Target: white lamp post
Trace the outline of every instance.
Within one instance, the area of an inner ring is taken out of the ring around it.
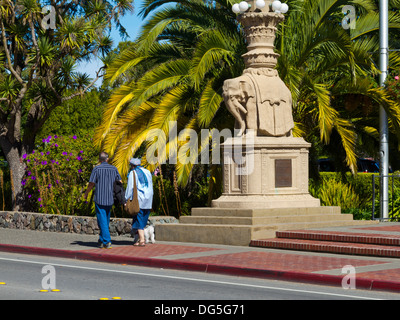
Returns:
[[[239,13],[240,12],[240,8],[238,3],[234,4],[232,7],[232,11],[235,13]]]
[[[389,138],[388,131],[388,118],[385,110],[381,105],[380,110],[380,173],[381,177],[380,190],[380,203],[381,213],[380,217],[384,219],[388,219],[388,165],[389,153],[388,142]],[[380,8],[379,12],[380,20],[380,59],[380,86],[384,86],[387,75],[389,57],[388,42],[388,0],[380,0]]]
[[[239,8],[241,12],[244,12],[248,10],[249,6],[249,4],[245,1],[243,1],[239,3]]]
[[[289,8],[287,4],[277,0],[253,0],[243,1],[236,3],[232,6],[232,11],[238,15],[237,19],[241,23],[246,39],[248,51],[243,56],[246,68],[269,68],[270,70],[275,69],[279,55],[274,52],[274,45],[276,26],[285,19],[283,14],[287,12]]]
[[[271,6],[272,10],[277,13],[285,13],[287,12],[289,8],[287,4],[286,3],[282,3],[278,0],[277,0],[273,2]]]
[[[280,2],[282,1],[276,0],[272,2],[270,6],[272,10],[273,11],[277,13],[285,13],[287,12],[289,8],[287,4],[286,3],[282,3]],[[232,11],[237,14],[246,12],[250,7],[251,7],[247,1],[242,1],[239,3],[235,3],[232,7]],[[257,1],[254,1],[256,9],[263,9],[266,5],[266,1],[264,0],[255,0]]]
[[[256,3],[256,7],[260,9],[264,8],[266,4],[264,0],[257,0]]]

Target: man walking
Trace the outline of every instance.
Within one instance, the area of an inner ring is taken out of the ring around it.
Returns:
[[[98,225],[100,230],[99,243],[101,248],[111,248],[111,238],[109,230],[110,214],[112,206],[114,202],[113,191],[114,182],[119,181],[122,183],[121,177],[116,167],[108,163],[108,154],[102,151],[99,156],[100,165],[96,166],[93,170],[90,177],[88,187],[83,197],[87,199],[89,193],[95,186],[94,197],[95,207]]]

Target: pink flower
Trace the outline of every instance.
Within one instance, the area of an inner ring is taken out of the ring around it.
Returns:
[[[399,76],[395,76],[394,78],[395,80],[399,80]]]

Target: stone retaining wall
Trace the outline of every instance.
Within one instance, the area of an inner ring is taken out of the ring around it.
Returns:
[[[0,228],[23,229],[54,232],[61,232],[85,234],[99,234],[99,230],[96,217],[90,217],[59,215],[54,215],[25,212],[8,212],[0,211]],[[129,235],[131,230],[132,223],[132,219],[126,218],[110,218],[110,232],[112,236],[123,235]],[[149,223],[155,224],[168,223],[175,223],[179,222],[176,218],[168,216],[153,216],[149,218]]]

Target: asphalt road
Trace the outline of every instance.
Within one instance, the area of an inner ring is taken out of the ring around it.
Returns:
[[[168,270],[85,261],[19,254],[0,253],[0,284],[0,300],[98,300],[102,299],[143,300],[152,301],[149,313],[168,312],[168,303],[175,303],[181,300],[196,302],[190,312],[195,313],[207,312],[205,307],[198,307],[204,301],[225,301],[221,308],[208,311],[215,312],[223,312],[223,306],[227,300],[241,301],[245,304],[260,300],[314,300],[381,299],[400,300],[400,294],[359,290],[346,290],[336,287],[308,285],[288,282],[274,281],[243,277],[238,277],[174,270]],[[239,306],[235,312],[243,312]],[[47,288],[46,292],[40,291]],[[224,312],[229,312],[227,307]],[[174,311],[179,312],[179,308]]]

